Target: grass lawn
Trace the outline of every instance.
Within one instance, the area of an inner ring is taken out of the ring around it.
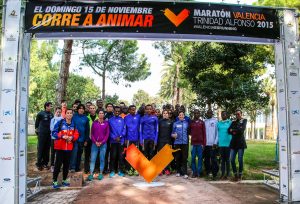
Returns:
[[[37,136],[35,135],[29,135],[28,138],[27,143],[28,141],[27,146],[27,150],[28,152],[32,152],[37,151]]]
[[[247,149],[245,150],[244,157],[244,168],[243,177],[244,179],[255,180],[262,180],[263,178],[262,170],[265,169],[276,169],[278,168],[278,164],[275,160],[275,155],[276,153],[275,148],[276,144],[275,142],[259,141],[247,141]],[[190,165],[191,156],[189,153],[189,163]],[[237,166],[238,166],[237,157],[236,159]]]
[[[275,160],[275,148],[276,144],[275,142],[257,141],[247,141],[247,146],[249,147],[245,150],[244,159],[244,176],[243,174],[244,179],[259,180],[263,179],[262,169],[276,169],[278,168],[278,164]],[[37,136],[33,135],[32,136],[28,136],[28,152],[32,152],[36,151],[37,143]],[[189,152],[189,163],[190,165],[191,156]]]

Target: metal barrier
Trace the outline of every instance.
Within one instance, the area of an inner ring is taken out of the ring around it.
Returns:
[[[29,199],[34,196],[40,192],[41,192],[41,184],[40,186],[41,177],[31,178],[27,177],[27,199]],[[33,185],[31,187],[31,184],[35,184]]]
[[[264,182],[263,182],[265,185],[270,187],[276,190],[279,190],[280,186],[279,181],[279,170],[264,170],[262,171],[264,175]],[[268,179],[268,177],[271,177],[271,179]]]

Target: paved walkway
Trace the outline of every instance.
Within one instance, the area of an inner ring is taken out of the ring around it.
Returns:
[[[94,204],[98,203],[103,204],[173,204],[197,204],[201,203],[210,204],[218,204],[253,203],[260,204],[274,203],[278,197],[278,193],[260,184],[251,184],[212,182],[208,182],[203,179],[190,179],[186,180],[181,177],[175,177],[175,175],[158,177],[155,182],[162,182],[166,185],[158,187],[136,187],[136,184],[144,183],[143,177],[120,177],[116,175],[115,177],[111,179],[106,176],[102,181],[95,180],[80,190],[75,189],[69,190],[49,190],[39,195],[30,202],[27,203],[32,204],[72,203],[77,204]]]

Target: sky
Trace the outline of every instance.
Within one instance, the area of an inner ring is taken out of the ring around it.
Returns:
[[[152,96],[156,96],[159,92],[160,88],[160,81],[162,73],[163,63],[163,57],[158,50],[154,49],[153,45],[152,45],[154,41],[146,40],[139,40],[138,43],[139,48],[138,52],[141,54],[144,53],[148,59],[148,62],[150,62],[151,66],[150,68],[151,74],[146,80],[138,82],[131,83],[131,87],[126,88],[126,86],[113,84],[108,78],[106,84],[106,94],[111,95],[117,94],[121,100],[125,100],[131,103],[133,95],[140,89],[144,90]],[[86,68],[79,72],[79,73],[85,76],[89,76],[95,79],[95,84],[101,88],[101,79],[94,74],[89,68]],[[78,59],[75,54],[72,60],[70,67],[71,71],[76,69],[80,63]],[[256,0],[240,0],[239,3],[242,4],[252,4]],[[198,2],[211,2],[218,3],[223,1],[221,0],[198,0]],[[237,4],[237,0],[224,0],[223,3],[228,3]],[[78,50],[74,52],[79,52]]]

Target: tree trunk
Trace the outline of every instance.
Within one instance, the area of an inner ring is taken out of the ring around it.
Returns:
[[[251,126],[250,135],[250,139],[254,139],[254,131],[255,133],[254,125],[254,121],[251,121]]]
[[[265,126],[264,135],[265,135],[264,139],[269,139],[269,137],[267,135],[268,119],[268,115],[269,114],[265,113]]]
[[[272,122],[271,126],[272,134],[273,134],[270,139],[278,138],[277,137],[276,129],[275,126],[276,128],[275,123],[276,125],[275,116],[275,104],[272,104],[271,106],[272,118]]]
[[[105,89],[106,76],[106,72],[104,69],[102,79],[102,100],[105,100],[105,95],[106,87]]]
[[[65,99],[66,99],[66,93],[67,83],[69,75],[69,69],[71,61],[71,56],[72,50],[73,40],[64,40],[63,54],[62,57],[60,70],[58,83],[57,86],[57,105],[60,105],[62,100]]]
[[[173,89],[173,98],[172,103],[174,107],[177,103],[178,105],[178,86],[179,70],[179,66],[180,65],[176,64],[176,70],[174,78]]]

